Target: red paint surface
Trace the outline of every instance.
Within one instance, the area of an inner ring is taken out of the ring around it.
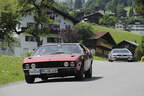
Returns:
[[[50,55],[46,55],[38,56],[34,56],[29,59],[29,58],[24,59],[24,62],[22,63],[28,63],[39,62],[43,62],[56,61],[76,61],[79,57],[80,56],[82,55],[80,54],[54,54]]]

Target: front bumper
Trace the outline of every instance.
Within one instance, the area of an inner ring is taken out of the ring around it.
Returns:
[[[31,75],[30,73],[30,69],[24,69],[24,72],[26,76],[31,76],[38,77],[42,78],[40,77],[49,77],[47,78],[52,77],[58,77],[71,76],[75,76],[77,72],[76,67],[58,67],[60,68],[55,68],[57,69],[57,73],[43,73],[39,72],[41,73]],[[43,69],[47,69],[45,68],[37,68],[41,70]]]
[[[111,60],[132,60],[133,59],[132,56],[113,56],[112,55]]]

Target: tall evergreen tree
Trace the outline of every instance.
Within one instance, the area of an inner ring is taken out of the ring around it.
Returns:
[[[144,0],[135,0],[136,5],[135,8],[137,12],[144,16]]]
[[[134,11],[133,7],[131,7],[129,12],[129,16],[133,16],[134,15]]]
[[[79,9],[82,8],[83,0],[75,0],[75,9]]]

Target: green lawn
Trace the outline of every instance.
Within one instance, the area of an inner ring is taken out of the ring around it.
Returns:
[[[19,80],[24,80],[24,74],[22,69],[22,65],[23,57],[16,57],[4,56],[0,56],[0,86],[2,84],[6,84],[10,82],[21,81]]]
[[[116,42],[117,43],[118,43],[124,40],[128,40],[134,42],[136,39],[137,43],[139,43],[140,45],[142,35],[136,34],[129,32],[120,30],[116,30],[111,28],[104,27],[97,25],[95,25],[93,26],[94,30],[92,31],[97,32],[110,32],[110,33]]]
[[[102,57],[94,56],[93,57],[94,60],[106,61],[107,59]]]

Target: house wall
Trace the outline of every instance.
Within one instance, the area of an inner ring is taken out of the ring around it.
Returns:
[[[144,24],[131,24],[132,25],[129,25],[131,33],[132,32],[138,34],[144,34]]]
[[[133,24],[129,24],[126,29],[125,27],[124,29],[124,25],[122,24],[115,24],[115,29],[123,30],[127,30],[133,33],[140,34],[144,34],[144,23],[138,22],[134,22]]]
[[[115,24],[115,29],[121,30],[125,30],[123,24]]]
[[[109,52],[112,48],[114,45],[110,43],[110,42],[106,40],[101,37],[102,38],[97,39],[93,39],[87,40],[88,41],[83,44],[90,49],[95,49],[96,55],[95,53],[96,56],[107,57]],[[90,42],[90,43],[89,44],[89,42]]]
[[[29,23],[33,23],[34,21],[33,15],[27,15],[23,17],[22,16],[20,23],[20,28],[19,29],[23,27],[27,27],[28,22]]]
[[[60,25],[60,29],[65,29],[66,27],[66,25],[70,25],[71,27],[72,28],[74,24],[73,23],[72,21],[62,16],[63,15],[59,15],[54,19],[54,23]]]
[[[26,53],[31,51],[35,48],[37,47],[37,43],[32,41],[27,41],[25,40],[25,36],[31,36],[27,34],[21,34],[17,36],[18,42],[19,40],[20,45],[14,48],[14,56],[25,56]]]
[[[29,52],[33,51],[33,49],[37,48],[37,42],[35,41],[27,41],[25,40],[26,36],[31,36],[31,35],[23,33],[20,33],[22,34],[16,36],[20,44],[20,45],[15,47],[14,49],[13,47],[13,53],[11,52],[6,52],[7,54],[5,55],[20,56],[25,56],[27,52]],[[54,19],[54,24],[58,24],[60,26],[60,30],[61,30],[65,29],[67,25],[70,25],[71,27],[72,28],[74,24],[70,19],[66,18],[59,14],[54,14],[57,15]],[[22,26],[23,27],[27,27],[28,25],[28,23],[34,23],[34,20],[33,15],[28,15],[24,17],[22,17],[20,26],[16,29],[19,31],[21,31]],[[40,40],[44,41],[43,42],[43,44],[49,43],[47,41],[48,36],[44,36],[46,37],[40,37]],[[55,37],[53,38],[58,38],[56,37]]]

